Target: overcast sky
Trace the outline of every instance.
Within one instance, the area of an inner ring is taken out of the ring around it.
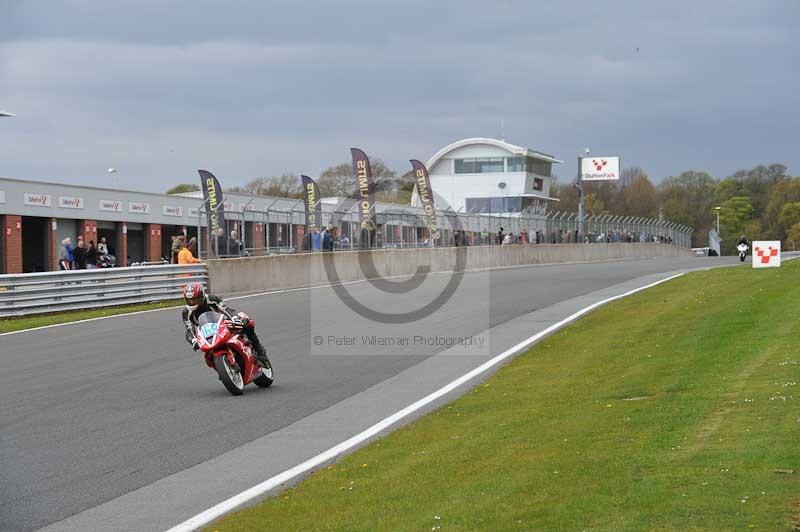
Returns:
[[[90,185],[108,184],[107,167],[118,167],[124,188],[161,191],[178,182],[198,182],[197,167],[213,171],[227,187],[283,172],[315,174],[327,166],[349,160],[349,148],[355,145],[404,173],[409,157],[425,160],[448,142],[471,136],[500,136],[503,119],[507,141],[551,153],[567,162],[556,170],[562,181],[575,174],[575,155],[587,145],[598,155],[622,155],[624,165],[642,165],[656,181],[688,169],[706,170],[718,177],[761,163],[781,162],[800,175],[800,4],[797,0],[652,2],[611,0],[578,2],[404,0],[272,1],[143,0],[115,1],[0,0],[0,107],[19,116],[0,120],[0,175]]]

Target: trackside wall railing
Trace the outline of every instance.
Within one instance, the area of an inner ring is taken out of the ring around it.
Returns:
[[[192,282],[208,283],[208,274],[205,264],[190,265],[167,265],[52,272],[8,275],[0,275],[0,318],[73,310],[162,301],[179,298],[185,285]]]

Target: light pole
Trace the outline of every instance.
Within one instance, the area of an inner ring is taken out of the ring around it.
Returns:
[[[584,189],[582,175],[582,159],[590,154],[590,150],[587,146],[584,151],[584,155],[578,155],[578,170],[577,185],[579,197],[578,214],[578,230],[579,236],[583,236],[584,207]]]
[[[111,167],[107,169],[107,174],[112,175],[117,174],[117,176],[114,180],[115,185],[118,189],[119,187],[118,169],[116,168]]]
[[[721,207],[717,205],[714,209],[716,212],[716,230],[719,237],[720,235],[720,213]]]

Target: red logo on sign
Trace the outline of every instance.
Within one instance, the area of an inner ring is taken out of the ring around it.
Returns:
[[[769,246],[767,250],[765,250],[759,247],[755,247],[755,251],[760,260],[761,264],[768,264],[773,257],[777,257],[779,250]]]
[[[607,166],[607,160],[592,160],[592,163],[595,167],[598,172],[602,171],[603,167]]]

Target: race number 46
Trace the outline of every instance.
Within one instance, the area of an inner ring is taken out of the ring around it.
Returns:
[[[780,267],[781,263],[781,245],[780,241],[753,241],[752,264],[752,268]]]

